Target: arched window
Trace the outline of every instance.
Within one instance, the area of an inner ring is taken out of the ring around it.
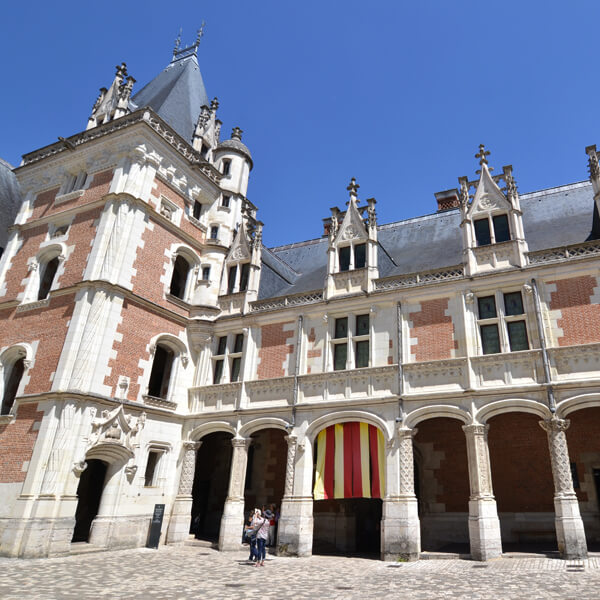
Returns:
[[[20,357],[15,360],[4,365],[4,385],[0,415],[5,415],[9,414],[14,402],[25,368],[25,357]]]
[[[156,398],[167,399],[171,377],[175,356],[175,352],[168,346],[162,343],[158,343],[155,350],[153,363],[148,388],[148,395]]]
[[[39,300],[46,299],[54,281],[59,264],[59,257],[56,256],[41,266],[40,280],[37,298]]]
[[[170,294],[181,299],[185,299],[186,295],[186,288],[189,275],[191,268],[189,263],[183,256],[178,255],[175,261],[170,286]]]

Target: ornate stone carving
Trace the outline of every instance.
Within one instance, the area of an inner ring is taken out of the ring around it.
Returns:
[[[72,469],[74,473],[78,478],[87,467],[87,462],[83,461],[78,461],[73,463],[73,467]]]
[[[231,440],[233,448],[233,453],[231,463],[231,475],[228,499],[237,500],[243,500],[244,494],[244,484],[246,472],[247,458],[247,450],[252,440],[248,438],[235,437]]]
[[[487,437],[489,426],[477,423],[473,423],[462,427],[467,439],[467,448],[469,460],[469,465],[471,489],[471,499],[474,500],[493,497],[491,474],[489,454],[487,443]]]
[[[199,441],[184,441],[182,445],[184,453],[178,491],[178,496],[187,495],[191,495],[192,491],[196,462],[197,452],[203,442]]]
[[[571,422],[567,419],[562,419],[555,416],[538,422],[547,433],[555,491],[555,497],[569,497],[574,495],[573,485],[566,436],[565,432],[568,428]]]
[[[297,436],[291,434],[285,437],[288,445],[285,480],[284,497],[289,497],[293,495],[294,475],[295,461],[297,445]]]
[[[399,458],[400,460],[399,474],[400,484],[400,493],[403,495],[414,495],[414,468],[413,445],[413,438],[416,434],[418,430],[415,428],[411,429],[403,426],[397,428],[397,436],[399,444],[400,454]]]

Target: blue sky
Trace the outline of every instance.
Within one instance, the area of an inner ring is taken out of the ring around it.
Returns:
[[[0,25],[0,50],[4,59],[0,119],[0,156],[16,165],[22,154],[84,129],[99,87],[111,84],[115,65],[124,60],[137,82],[135,92],[167,65],[179,27],[183,27],[183,42],[191,42],[201,21],[207,21],[198,57],[209,97],[218,96],[225,135],[239,124],[255,161],[247,196],[259,207],[259,217],[265,222],[264,241],[270,246],[319,237],[330,207],[346,202],[348,180],[354,176],[360,185],[360,198],[376,197],[380,224],[436,211],[434,192],[456,187],[458,175],[474,176],[478,143],[485,143],[496,171],[511,163],[521,193],[587,179],[585,145],[600,143],[598,54],[599,2],[496,2],[400,1],[342,2],[303,0],[300,4],[272,0],[167,3],[150,0],[140,3],[107,0],[103,3],[57,2],[6,3]]]

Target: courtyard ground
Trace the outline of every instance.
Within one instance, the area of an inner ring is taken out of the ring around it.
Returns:
[[[91,553],[52,559],[16,559],[0,558],[0,599],[5,600],[76,600],[99,599],[120,600],[255,599],[309,599],[314,600],[359,598],[438,599],[558,599],[597,600],[600,596],[600,557],[595,557],[582,561],[565,561],[547,558],[503,558],[483,563],[466,560],[423,560],[411,563],[389,563],[371,559],[319,556],[303,559],[270,556],[264,568],[255,568],[246,562],[247,552],[220,553],[208,547],[190,546],[163,547],[158,550],[142,549]]]

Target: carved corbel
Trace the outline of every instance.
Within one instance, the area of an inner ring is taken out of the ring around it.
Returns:
[[[473,292],[469,290],[467,291],[466,291],[464,295],[466,303],[468,304],[472,304],[474,302],[475,298],[475,296]]]
[[[87,467],[87,463],[83,460],[72,463],[74,464],[72,469],[76,477],[80,477],[83,472]]]

